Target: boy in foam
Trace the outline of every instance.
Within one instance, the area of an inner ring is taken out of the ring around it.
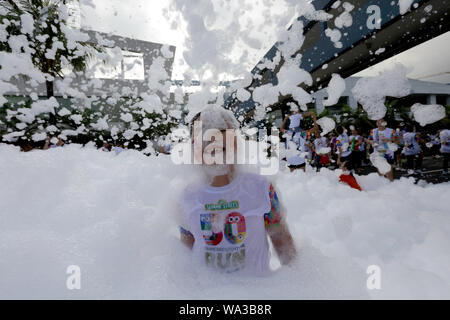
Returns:
[[[226,273],[234,272],[255,275],[265,275],[270,273],[269,262],[269,237],[282,264],[288,264],[297,256],[293,240],[286,223],[284,212],[274,186],[264,176],[241,172],[233,163],[229,164],[224,161],[228,150],[237,148],[235,131],[240,126],[231,112],[220,107],[208,107],[199,114],[198,121],[194,122],[193,144],[195,149],[196,140],[201,139],[201,150],[194,150],[194,157],[202,161],[201,167],[208,177],[208,182],[186,188],[181,200],[182,221],[180,227],[181,241],[192,249],[194,256],[200,261],[213,268]],[[208,131],[214,131],[215,141],[206,146],[202,138],[207,135]],[[208,160],[208,152],[213,153],[216,159],[212,162]],[[202,135],[198,134],[197,126],[201,126]]]

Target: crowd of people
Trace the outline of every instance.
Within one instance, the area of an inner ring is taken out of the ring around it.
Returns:
[[[282,159],[287,162],[287,166],[292,171],[299,169],[305,170],[307,162],[318,171],[323,167],[340,168],[350,177],[340,177],[345,180],[353,180],[353,172],[361,174],[366,167],[375,166],[379,173],[392,181],[394,180],[394,169],[402,171],[409,175],[423,175],[423,163],[424,153],[434,158],[442,158],[442,173],[448,176],[448,166],[450,151],[450,130],[446,128],[434,133],[423,134],[417,130],[417,127],[400,123],[398,128],[390,128],[384,119],[376,120],[376,127],[368,132],[362,132],[352,124],[347,128],[343,126],[336,126],[333,131],[323,133],[317,124],[315,114],[311,112],[302,113],[294,109],[284,120],[281,126],[281,131],[285,140],[286,156]],[[300,122],[307,117],[312,117],[315,125],[310,129],[303,129]],[[385,166],[386,170],[381,170],[377,162],[381,158]]]
[[[30,143],[29,141],[20,141],[15,143],[20,147],[22,151],[26,152],[38,149],[46,150],[51,149],[63,147],[68,143],[61,138],[57,136],[53,136],[45,139],[43,144]],[[117,155],[129,148],[123,143],[117,142],[113,144],[113,143],[106,141],[102,141],[99,146],[97,142],[97,148],[102,151],[107,152],[113,152]]]
[[[324,131],[318,126],[315,112],[299,112],[298,107],[292,107],[290,115],[286,116],[281,125],[282,138],[285,142],[285,150],[282,160],[286,161],[287,167],[292,171],[300,169],[305,171],[308,163],[318,171],[325,167],[332,169],[342,168],[343,173],[340,177],[342,181],[360,190],[360,188],[353,174],[362,174],[373,171],[374,166],[379,173],[391,181],[394,181],[394,170],[402,171],[404,175],[412,175],[419,176],[423,174],[423,161],[425,154],[435,159],[442,159],[442,175],[448,175],[448,166],[450,154],[450,131],[448,127],[432,132],[422,133],[416,130],[420,127],[408,124],[400,123],[397,128],[390,128],[384,119],[376,120],[376,127],[366,133],[353,125],[346,127],[339,125],[329,132]],[[102,151],[120,153],[128,147],[123,144],[116,143],[113,145],[109,142],[104,141],[102,145],[98,146]],[[66,144],[60,137],[46,138],[42,149],[46,150],[52,148],[62,147]],[[163,154],[170,154],[175,141],[170,141],[166,143],[159,143],[155,150]],[[314,123],[312,128],[306,130],[302,122],[306,117],[311,117]],[[24,151],[36,149],[26,144],[20,147]],[[380,162],[384,169],[380,169]]]

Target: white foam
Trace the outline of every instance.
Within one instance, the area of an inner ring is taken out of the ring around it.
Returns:
[[[445,108],[441,105],[425,105],[417,103],[411,107],[411,111],[414,115],[414,119],[422,126],[434,123],[441,120],[446,117],[446,112]]]
[[[364,191],[360,192],[338,182],[340,171],[323,170],[318,174],[309,169],[291,174],[283,171],[273,178],[282,203],[287,209],[287,221],[299,253],[299,259],[290,267],[282,267],[272,276],[265,278],[244,278],[218,274],[204,269],[193,262],[189,251],[178,240],[179,210],[176,202],[182,189],[194,180],[203,179],[196,166],[178,166],[171,164],[169,156],[147,157],[134,150],[127,150],[117,155],[75,145],[43,151],[20,152],[16,147],[0,144],[0,199],[0,298],[68,298],[229,299],[378,298],[450,298],[450,276],[447,269],[450,264],[450,220],[446,198],[450,184],[417,186],[413,180],[404,179],[391,183],[375,174],[356,177]],[[382,290],[366,290],[367,267],[374,264],[381,266]],[[81,290],[67,290],[66,285],[66,267],[77,264],[81,269]]]

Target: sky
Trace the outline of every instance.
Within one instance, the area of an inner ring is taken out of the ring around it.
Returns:
[[[280,37],[308,0],[143,0],[81,0],[81,25],[85,28],[152,42],[168,44],[176,46],[176,51],[172,79],[199,79],[203,81],[210,79],[220,80],[243,77],[254,67],[261,58]],[[391,58],[357,74],[359,76],[372,76],[398,62],[406,66],[409,71],[408,77],[427,81],[450,83],[450,62],[446,48],[450,38],[450,32],[447,33]]]
[[[407,77],[424,81],[428,81],[444,83],[450,83],[450,61],[448,51],[448,44],[450,41],[450,31],[421,44],[375,65],[355,75],[358,76],[373,76],[377,74],[381,71],[397,63],[401,63],[408,68],[408,71]]]

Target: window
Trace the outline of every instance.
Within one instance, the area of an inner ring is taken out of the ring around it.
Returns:
[[[139,80],[145,80],[144,61],[143,54],[129,51],[121,50],[122,57],[121,61],[117,59],[117,53],[115,53],[113,49],[108,48],[105,50],[110,59],[105,63],[97,59],[91,62],[94,71],[93,78],[110,79]]]
[[[145,80],[144,62],[142,53],[138,53],[127,51],[122,51],[123,57],[123,78],[127,80]]]

